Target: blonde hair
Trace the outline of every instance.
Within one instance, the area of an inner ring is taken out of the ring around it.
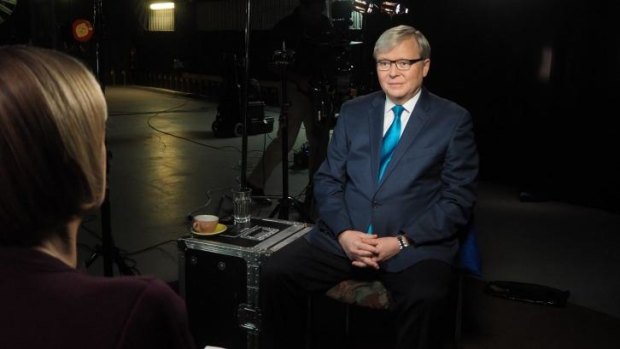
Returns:
[[[35,245],[51,235],[64,232],[67,222],[73,217],[81,215],[89,209],[96,207],[102,202],[105,189],[105,154],[104,140],[107,109],[104,95],[99,84],[91,72],[79,61],[65,54],[47,49],[24,46],[0,46],[0,193],[0,245]]]

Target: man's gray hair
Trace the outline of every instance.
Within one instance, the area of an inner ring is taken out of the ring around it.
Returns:
[[[430,44],[422,32],[411,26],[405,25],[400,25],[395,27],[394,27],[387,30],[378,38],[375,44],[373,52],[373,57],[376,58],[378,54],[389,51],[406,39],[410,38],[414,38],[417,42],[420,48],[420,58],[426,59],[430,58],[431,50]]]

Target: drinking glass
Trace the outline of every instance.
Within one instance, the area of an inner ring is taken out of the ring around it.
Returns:
[[[251,189],[247,188],[236,188],[232,190],[233,211],[234,225],[249,223],[251,219]]]

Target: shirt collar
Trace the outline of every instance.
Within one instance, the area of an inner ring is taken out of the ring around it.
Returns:
[[[402,105],[407,112],[410,113],[412,112],[419,99],[421,94],[421,89],[416,95],[407,101],[403,104]],[[387,113],[397,104],[392,101],[386,96],[385,106],[384,111],[384,113]]]

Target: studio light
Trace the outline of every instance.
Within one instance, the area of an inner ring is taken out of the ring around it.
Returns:
[[[409,12],[409,9],[398,1],[391,1],[369,0],[354,0],[354,10],[362,14],[381,13],[387,14],[391,16],[393,15],[406,14]]]
[[[381,12],[385,13],[389,15],[393,15],[404,14],[408,13],[408,8],[398,2],[386,1],[382,1],[380,7]]]
[[[373,0],[355,0],[354,3],[354,10],[362,14],[369,14],[374,12],[378,10],[378,6],[375,4]]]
[[[149,7],[152,10],[165,10],[174,9],[175,7],[175,3],[173,2],[160,2],[158,3],[151,3]]]

